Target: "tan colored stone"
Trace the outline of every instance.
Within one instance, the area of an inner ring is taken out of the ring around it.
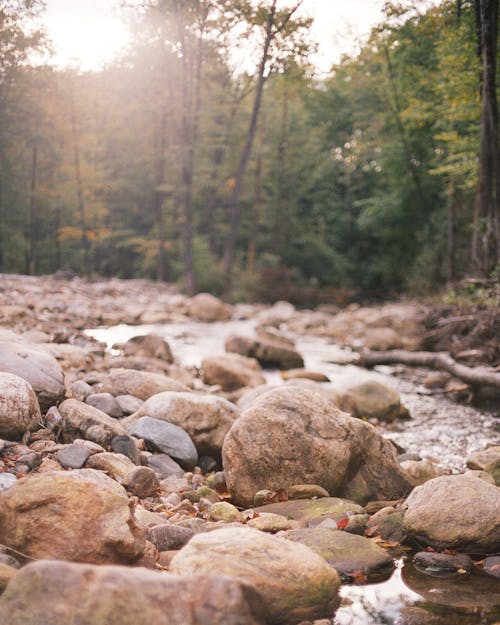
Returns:
[[[136,625],[238,625],[265,625],[261,615],[260,598],[255,590],[237,581],[225,577],[210,575],[196,575],[184,578],[167,573],[138,568],[131,568],[115,566],[97,566],[64,562],[40,561],[28,565],[21,570],[0,599],[0,622],[11,625]]]
[[[62,431],[63,440],[67,442],[71,442],[76,438],[84,438],[105,447],[109,444],[114,437],[120,435],[127,435],[127,430],[120,422],[94,407],[74,399],[67,399],[59,406],[59,410],[64,419]]]
[[[162,374],[148,372],[131,369],[111,369],[110,371],[99,384],[95,385],[93,390],[97,393],[108,392],[115,396],[122,395],[132,395],[140,399],[145,400],[155,394],[167,391],[173,391],[178,392],[189,391],[189,389],[177,381]]]
[[[303,388],[288,386],[267,392],[254,402],[233,425],[225,438],[222,456],[227,485],[235,504],[247,507],[252,505],[255,493],[261,490],[277,491],[299,483],[312,483],[323,487],[329,494],[362,503],[378,499],[396,499],[406,495],[411,488],[396,458],[394,448],[370,424],[348,416],[319,394]]]
[[[337,574],[323,559],[308,548],[248,527],[230,527],[196,535],[189,542],[173,559],[170,566],[172,572],[187,575],[205,571],[230,576],[255,587],[262,597],[269,624],[287,623],[294,624],[304,620],[332,616],[334,608],[338,605],[338,590],[340,582]]]
[[[236,354],[223,354],[202,359],[202,372],[204,384],[215,385],[220,385],[222,389],[227,392],[233,391],[245,387],[255,387],[266,383],[260,366],[254,358],[250,358]]]
[[[4,438],[10,440],[20,439],[25,433],[32,430],[41,420],[41,413],[38,401],[35,393],[30,384],[22,378],[13,374],[0,371],[0,438]]]
[[[96,563],[132,562],[142,556],[145,546],[144,531],[136,525],[125,490],[121,486],[101,472],[89,469],[55,472],[32,475],[19,481],[12,487],[0,493],[0,543],[26,554],[34,558],[47,558]]]

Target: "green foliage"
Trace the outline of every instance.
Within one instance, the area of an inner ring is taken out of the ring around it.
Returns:
[[[10,0],[0,22],[0,74],[8,77],[0,86],[0,270],[48,272],[63,266],[82,272],[87,255],[92,272],[123,277],[158,277],[162,248],[164,257],[161,269],[166,278],[184,285],[187,263],[186,242],[191,236],[193,276],[198,289],[231,296],[235,301],[287,299],[301,305],[344,299],[349,292],[377,298],[404,291],[421,294],[467,272],[477,166],[479,127],[478,61],[473,3],[465,2],[458,22],[453,0],[424,10],[420,3],[386,3],[385,17],[356,56],[343,58],[323,82],[314,82],[306,57],[305,20],[286,20],[293,3],[277,3],[276,32],[267,61],[262,105],[241,194],[242,217],[236,244],[232,285],[219,267],[230,231],[230,201],[242,148],[251,116],[255,77],[235,73],[230,49],[236,28],[242,39],[263,32],[272,2],[213,0],[184,3],[160,0],[137,14],[136,45],[122,61],[92,75],[26,65],[27,55],[43,43],[41,35],[27,26],[39,2]]]

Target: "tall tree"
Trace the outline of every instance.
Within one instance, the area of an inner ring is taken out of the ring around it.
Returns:
[[[284,43],[292,44],[286,52],[296,55],[304,46],[304,40],[296,37],[300,32],[310,24],[309,20],[298,19],[292,20],[304,0],[299,0],[292,8],[278,9],[278,0],[272,0],[270,4],[261,3],[255,7],[250,3],[245,3],[243,13],[251,26],[260,29],[263,39],[259,63],[256,78],[256,84],[251,114],[232,189],[229,206],[230,212],[230,229],[224,251],[223,266],[224,274],[229,277],[232,273],[234,252],[241,219],[241,207],[240,203],[244,179],[247,169],[254,140],[256,134],[259,114],[261,108],[264,85],[269,75],[272,64],[284,60],[283,54],[280,56],[280,45],[285,48]]]
[[[499,117],[496,88],[498,14],[499,0],[480,0],[476,5],[477,19],[480,29],[482,69],[481,82],[481,104],[479,159],[478,184],[475,205],[475,225],[472,244],[472,257],[475,269],[487,275],[500,260],[500,168]]]

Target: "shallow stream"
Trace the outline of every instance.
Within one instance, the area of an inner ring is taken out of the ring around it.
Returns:
[[[424,458],[433,458],[456,472],[464,471],[466,455],[492,444],[500,444],[500,418],[495,414],[455,403],[444,395],[431,395],[421,384],[417,374],[411,378],[398,376],[398,367],[380,367],[372,374],[352,364],[353,354],[316,337],[297,337],[297,348],[304,358],[307,369],[324,373],[332,380],[364,379],[369,375],[374,376],[397,390],[405,406],[409,409],[412,419],[387,426],[383,433],[407,451],[417,453]],[[500,581],[475,573],[466,579],[445,580],[422,575],[409,564],[400,559],[392,578],[383,583],[358,586],[344,585],[341,591],[343,603],[334,620],[334,625],[491,625],[500,623]],[[200,367],[203,357],[224,353],[224,339],[231,334],[254,336],[254,324],[250,321],[232,321],[206,324],[193,322],[163,325],[134,326],[120,325],[112,327],[88,330],[87,334],[104,343],[111,349],[113,344],[124,342],[135,335],[154,332],[164,337],[170,345],[174,355],[181,365]],[[268,383],[283,383],[278,371],[266,372]]]

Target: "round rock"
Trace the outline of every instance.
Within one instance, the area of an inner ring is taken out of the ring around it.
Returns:
[[[29,383],[17,375],[0,371],[0,436],[9,440],[16,440],[21,438],[25,432],[32,430],[41,420],[41,413],[38,401],[35,392]]]

